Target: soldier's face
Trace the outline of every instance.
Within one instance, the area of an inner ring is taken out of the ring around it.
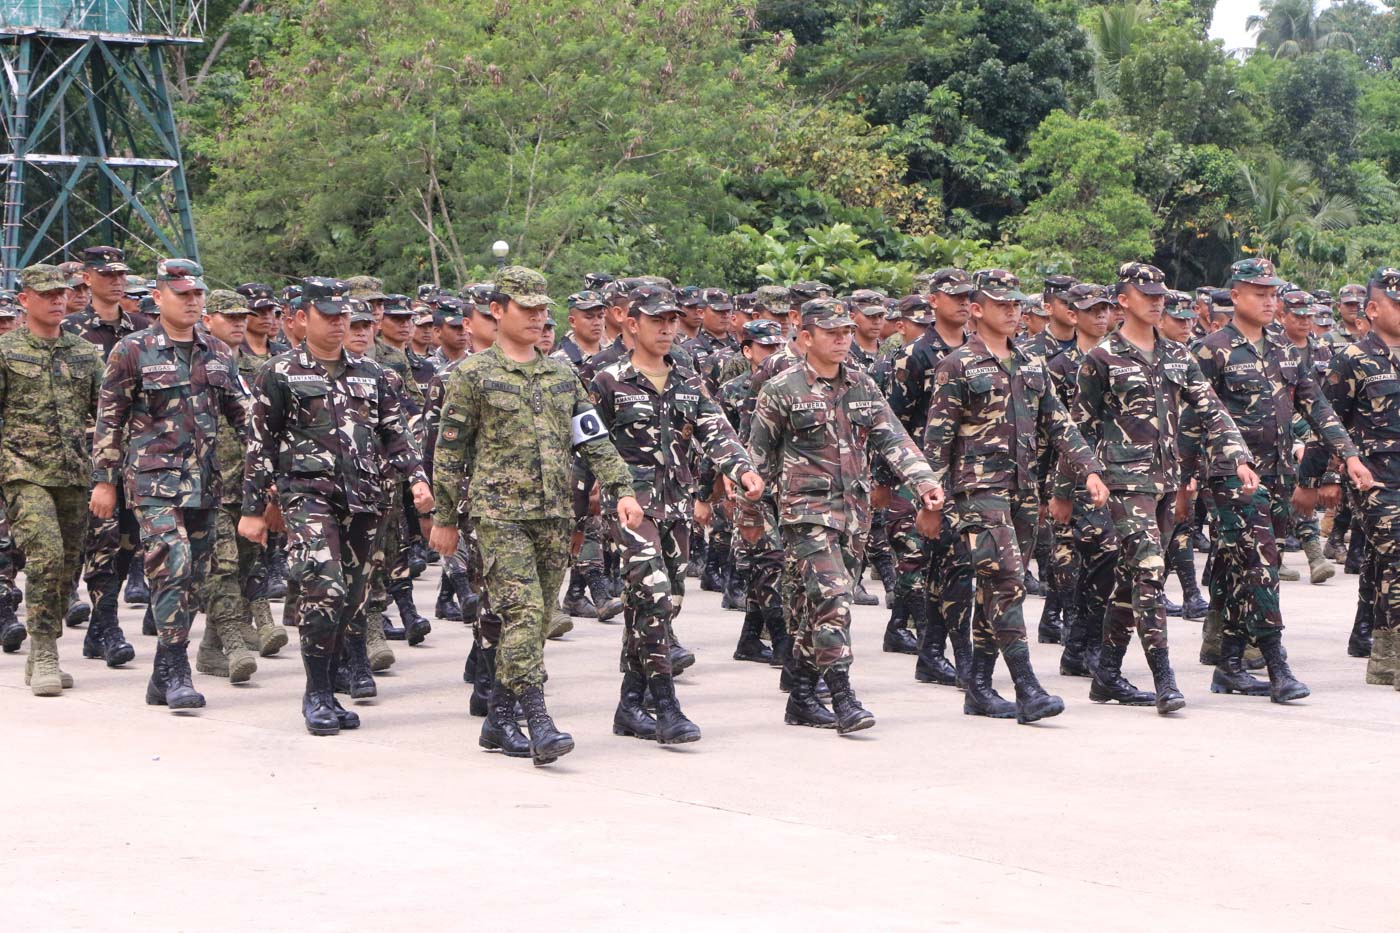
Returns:
[[[1025,323],[1026,329],[1029,334],[1034,335],[1041,333],[1045,329],[1048,318],[1032,313],[1022,315],[1022,319]]]
[[[524,308],[513,300],[509,300],[504,308],[496,301],[491,304],[492,311],[496,313],[499,339],[518,345],[533,345],[537,344],[544,329],[544,323],[549,313],[548,307],[543,305],[533,308]]]
[[[971,315],[971,294],[954,295],[946,294],[940,291],[934,291],[931,296],[933,306],[937,320],[946,327],[960,328],[965,326]]]
[[[1349,325],[1355,325],[1360,307],[1359,302],[1347,301],[1338,304],[1338,309],[1342,320]]]
[[[536,348],[543,354],[547,354],[552,352],[554,345],[556,332],[556,328],[545,327],[542,332],[541,336],[536,344]]]
[[[778,350],[779,345],[767,345],[750,342],[742,346],[743,355],[756,367]]]
[[[647,353],[660,356],[669,352],[674,342],[679,326],[680,314],[673,312],[669,312],[658,315],[637,314],[628,318],[627,328],[637,346]]]
[[[594,309],[584,310],[580,309],[569,312],[569,324],[575,335],[590,345],[600,343],[603,334],[605,309]]]
[[[281,319],[282,329],[289,341],[294,345],[298,345],[305,340],[307,331],[305,311],[293,311],[282,315]]]
[[[1009,339],[1017,333],[1021,317],[1021,307],[1019,302],[1011,299],[999,300],[983,294],[978,302],[973,304],[973,316],[978,323],[979,333],[1004,337]]]
[[[374,326],[372,322],[366,321],[360,321],[350,326],[344,341],[345,351],[358,355],[363,355],[373,340]]]
[[[317,355],[322,355],[326,358],[337,355],[344,343],[348,328],[348,314],[325,314],[313,308],[309,311],[304,309],[297,312],[298,319],[304,322],[305,341]]]
[[[1400,345],[1400,303],[1378,290],[1373,290],[1372,297],[1367,301],[1366,314],[1370,324],[1388,345]]]
[[[846,326],[827,328],[813,326],[801,329],[798,344],[808,357],[820,366],[830,367],[843,362],[848,355],[854,335],[854,326]]]
[[[66,289],[67,313],[74,313],[85,310],[90,304],[91,293],[86,284]]]
[[[1076,322],[1076,313],[1065,300],[1056,296],[1052,296],[1044,301],[1044,306],[1049,312],[1050,319],[1065,329],[1073,329]]]
[[[18,293],[17,300],[25,312],[28,319],[36,321],[38,325],[47,330],[58,326],[68,311],[68,297],[69,289],[64,288],[40,292],[24,289]]]
[[[1085,310],[1076,313],[1076,329],[1090,339],[1100,340],[1107,334],[1112,314],[1112,305],[1104,301]]]
[[[153,295],[163,323],[175,331],[185,330],[193,327],[203,313],[206,293],[197,288],[181,292],[177,292],[162,284]]]
[[[387,339],[398,345],[406,343],[411,337],[413,328],[412,317],[407,315],[385,315],[380,323],[380,329]]]
[[[1128,285],[1120,290],[1118,301],[1124,312],[1125,320],[1131,320],[1142,325],[1155,327],[1159,325],[1165,304],[1165,295],[1149,295],[1139,290],[1136,286]]]
[[[865,309],[858,308],[853,316],[857,330],[861,338],[867,341],[873,341],[878,340],[884,324],[884,311],[883,306],[876,306],[872,307],[872,313],[866,313]]]
[[[705,305],[702,314],[702,321],[704,329],[712,334],[721,335],[729,330],[732,311],[717,310]]]
[[[117,304],[124,296],[126,281],[126,272],[100,272],[90,269],[84,271],[84,279],[92,294],[93,299],[105,305]]]
[[[1234,305],[1236,318],[1253,327],[1264,327],[1271,323],[1277,314],[1279,300],[1277,289],[1272,286],[1241,282],[1232,287],[1231,294]]]
[[[275,308],[262,308],[249,315],[247,323],[247,333],[262,338],[270,337],[276,330],[276,320]]]
[[[19,320],[18,316],[11,316],[7,317],[0,317],[0,335],[2,335],[16,329],[19,324]]]
[[[1289,312],[1282,315],[1282,322],[1286,336],[1293,342],[1299,344],[1305,342],[1312,328],[1312,315],[1300,315]]]
[[[1179,342],[1186,342],[1190,334],[1190,320],[1180,319],[1164,314],[1160,326],[1161,332],[1167,339]]]
[[[248,320],[251,315],[245,314],[230,315],[219,313],[205,314],[203,319],[206,327],[217,338],[233,348],[239,347],[243,342],[246,335]]]
[[[497,319],[491,315],[476,311],[470,317],[470,342],[474,350],[479,351],[489,348],[495,341],[500,329]],[[493,303],[493,307],[499,307]]]
[[[464,325],[460,323],[445,323],[440,327],[436,329],[438,342],[446,351],[455,354],[462,352],[466,348],[467,338]]]

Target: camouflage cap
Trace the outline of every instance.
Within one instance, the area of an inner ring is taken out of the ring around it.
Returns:
[[[496,286],[491,283],[478,283],[465,286],[458,292],[461,299],[483,307],[488,307],[491,301],[496,299],[498,292]]]
[[[1019,290],[1020,280],[1014,273],[1001,269],[984,269],[973,273],[973,281],[978,291],[995,300],[1004,301],[1008,300],[1025,301],[1027,296]]]
[[[1212,291],[1211,296],[1212,304],[1216,310],[1225,309],[1233,314],[1233,300],[1229,289],[1223,288],[1217,288]]]
[[[832,296],[834,292],[831,286],[819,281],[807,280],[790,285],[788,289],[788,300],[790,304],[803,304],[814,299]]]
[[[415,310],[412,323],[415,327],[426,326],[433,326],[440,323],[440,316],[430,308],[426,307],[422,307]]]
[[[543,326],[545,330],[555,330],[557,327],[557,323],[552,316],[550,317],[546,317]]]
[[[1197,317],[1192,303],[1192,296],[1186,293],[1178,291],[1168,291],[1164,309],[1164,313],[1168,316],[1178,320],[1192,320]]]
[[[280,297],[282,303],[294,306],[302,294],[302,285],[287,285],[282,291]]]
[[[900,299],[897,306],[900,317],[918,324],[931,324],[936,320],[933,308],[927,297],[923,295],[914,294],[906,296]]]
[[[312,307],[319,312],[326,315],[337,315],[349,313],[353,310],[350,299],[346,294],[347,282],[333,278],[315,276],[302,279],[300,291],[295,303],[298,308]]]
[[[832,297],[818,297],[804,302],[801,307],[801,323],[803,327],[813,326],[824,329],[835,329],[843,327],[854,327],[854,321],[849,317],[844,303]]]
[[[1313,314],[1316,303],[1308,292],[1300,290],[1293,290],[1285,293],[1282,297],[1282,302],[1287,312],[1300,316],[1305,316]]]
[[[591,273],[586,273],[583,278],[585,290],[598,291],[604,286],[614,281],[615,277],[609,274],[600,272],[595,272]]]
[[[554,304],[547,294],[547,281],[543,273],[521,266],[506,266],[497,271],[493,281],[497,292],[504,295],[523,308],[536,308]]]
[[[569,311],[578,311],[582,312],[595,311],[602,311],[610,304],[598,291],[586,290],[569,295],[566,300],[566,304]]]
[[[1320,306],[1320,310],[1315,309],[1314,324],[1324,328],[1330,328],[1334,326],[1334,320],[1330,310]]]
[[[0,290],[0,318],[7,319],[12,319],[16,317],[21,313],[22,309],[16,302],[16,298],[15,293],[7,290]]]
[[[211,314],[221,314],[229,316],[239,316],[251,313],[246,299],[235,291],[224,289],[215,289],[208,294],[205,306],[205,312]]]
[[[347,298],[346,303],[349,308],[348,323],[352,325],[363,323],[373,324],[375,319],[373,311],[365,301],[359,299]]]
[[[1119,269],[1119,285],[1131,285],[1145,295],[1165,295],[1167,291],[1164,283],[1165,279],[1163,272],[1157,267],[1150,264],[1139,262],[1124,262]]]
[[[157,265],[156,281],[161,285],[177,293],[196,291],[209,291],[202,278],[203,268],[193,260],[181,258],[167,258],[161,260]]]
[[[1339,291],[1337,299],[1337,304],[1364,304],[1366,295],[1366,286],[1358,284],[1346,284]]]
[[[1078,281],[1075,277],[1061,274],[1052,274],[1044,277],[1042,298],[1046,301],[1053,297],[1066,300],[1066,294]]]
[[[56,266],[49,264],[34,264],[23,269],[20,274],[20,284],[22,288],[35,292],[46,292],[69,288],[68,277]]]
[[[81,262],[73,261],[69,261],[59,264],[57,267],[65,277],[67,281],[67,287],[73,288],[82,287],[86,287],[86,282],[83,275],[84,267]]]
[[[1400,268],[1390,267],[1382,267],[1374,272],[1369,283],[1372,289],[1377,289],[1393,300],[1400,300]]]
[[[1109,308],[1115,303],[1113,290],[1106,286],[1090,283],[1077,283],[1066,290],[1066,300],[1075,311],[1087,311],[1098,306]]]
[[[899,309],[900,300],[892,297],[885,299],[884,303],[885,313],[885,320],[893,322],[897,322],[902,319],[902,315]]]
[[[160,310],[153,296],[148,296],[140,300],[138,308],[138,312],[148,317],[153,318],[159,317]]]
[[[677,290],[675,294],[676,303],[682,307],[699,307],[703,305],[703,289],[697,285],[686,285]]]
[[[124,292],[125,297],[139,298],[150,293],[150,289],[146,280],[142,276],[128,274],[126,277]]]
[[[781,345],[785,339],[782,330],[782,326],[776,321],[762,319],[745,323],[741,329],[741,343],[755,343],[768,346]]]
[[[927,294],[931,292],[931,285],[934,275],[931,271],[915,274],[911,287],[913,293],[922,294]]]
[[[81,252],[82,264],[85,269],[100,273],[127,273],[131,271],[125,260],[125,254],[122,249],[111,246],[100,245],[85,248]]]
[[[932,274],[929,281],[929,292],[935,291],[948,295],[955,296],[971,294],[977,290],[971,275],[963,269],[952,267],[946,267],[935,270]]]
[[[1283,280],[1277,276],[1274,264],[1270,260],[1259,257],[1255,257],[1238,261],[1232,264],[1227,284],[1241,283],[1271,286],[1277,286],[1283,284]]]
[[[1212,293],[1215,289],[1215,286],[1207,285],[1203,285],[1196,288],[1194,292],[1195,301],[1209,300]]]
[[[1319,288],[1312,292],[1313,296],[1316,301],[1329,307],[1333,306],[1335,302],[1332,292],[1328,289],[1324,288]]]
[[[400,294],[386,294],[384,298],[383,314],[387,316],[400,317],[410,317],[414,314],[408,296]]]
[[[733,296],[733,304],[734,310],[746,313],[751,312],[755,301],[755,295],[752,293],[742,293],[737,295]]]
[[[651,316],[659,316],[670,313],[677,313],[681,310],[675,302],[672,294],[669,290],[656,285],[643,285],[630,290],[628,294],[629,304],[628,313],[632,316],[644,315]]]
[[[754,308],[766,310],[785,310],[789,304],[789,289],[779,285],[772,284],[760,286],[754,293]]]
[[[869,316],[882,315],[886,314],[885,295],[877,290],[867,289],[858,289],[846,298],[846,302],[849,309]]]
[[[1044,306],[1041,296],[1028,296],[1023,302],[1024,310],[1039,317],[1050,317],[1050,312]]]
[[[729,294],[723,288],[706,288],[702,294],[702,304],[713,311],[719,312],[732,311],[734,307],[734,303]]]
[[[387,297],[384,293],[382,280],[368,275],[357,275],[344,280],[350,297],[366,301],[383,300]]]
[[[643,275],[627,277],[617,280],[616,284],[620,285],[625,292],[645,285],[649,285],[661,287],[669,291],[675,291],[675,286],[671,280],[662,276]]]
[[[436,302],[441,292],[440,286],[434,283],[424,283],[417,286],[415,294],[417,299],[431,304]]]
[[[437,305],[436,313],[433,318],[433,324],[438,325],[446,325],[459,326],[463,324],[466,317],[475,306],[472,304],[450,296],[442,296]]]
[[[257,311],[269,308],[277,308],[279,304],[270,285],[263,283],[245,283],[238,286],[235,291],[246,299],[250,310]]]

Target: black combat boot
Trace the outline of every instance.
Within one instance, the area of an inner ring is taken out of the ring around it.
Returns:
[[[658,744],[684,744],[699,741],[701,737],[701,730],[684,715],[676,697],[673,678],[668,675],[657,675],[648,679],[648,687],[655,704],[656,713],[654,735]]]
[[[469,700],[469,711],[472,716],[482,717],[488,715],[490,693],[495,674],[496,649],[479,648],[474,645],[469,654],[465,679],[472,684],[472,691]]]
[[[1058,715],[1064,711],[1064,702],[1060,697],[1048,694],[1037,679],[1031,664],[1028,646],[1019,641],[1008,651],[1004,652],[1006,663],[1013,680],[1016,695],[1015,710],[1018,723],[1027,724]]]
[[[517,702],[513,693],[500,682],[490,684],[488,709],[479,738],[479,746],[488,750],[498,750],[508,757],[531,757],[531,744],[519,727],[515,717]]]
[[[12,592],[0,593],[0,648],[5,653],[14,653],[18,651],[27,636],[26,626],[16,618],[15,609],[18,603],[14,598]]]
[[[205,707],[205,698],[195,690],[192,684],[192,675],[187,656],[187,643],[168,645],[158,643],[153,672],[147,687],[146,702],[150,705],[165,705],[172,709],[189,709]]]
[[[783,668],[789,679],[790,685],[784,719],[786,724],[823,728],[832,728],[836,726],[836,716],[816,697],[816,686],[820,673],[813,667],[794,659]]]
[[[1211,549],[1211,543],[1203,527],[1198,527],[1192,532],[1190,540],[1192,549],[1200,553],[1209,553]]]
[[[1024,571],[1024,586],[1027,595],[1041,597],[1045,596],[1046,592],[1045,587],[1030,568],[1026,567]]]
[[[1199,621],[1204,619],[1209,609],[1209,604],[1203,597],[1198,583],[1195,564],[1190,548],[1181,548],[1176,556],[1176,572],[1182,588],[1183,595],[1181,617],[1191,621]]]
[[[792,637],[787,633],[782,608],[769,608],[760,611],[765,626],[768,632],[772,648],[772,657],[769,662],[770,666],[782,668],[786,660],[792,657]]]
[[[1156,695],[1156,708],[1159,714],[1165,715],[1183,708],[1185,704],[1185,700],[1176,683],[1174,673],[1170,663],[1168,649],[1164,647],[1156,649],[1148,649],[1145,653],[1149,668],[1152,673]]]
[[[1072,602],[1062,608],[1063,630],[1063,643],[1064,647],[1059,664],[1059,668],[1061,676],[1092,677],[1092,672],[1087,663],[1086,651],[1088,636],[1086,623],[1077,606]]]
[[[335,662],[334,658],[307,655],[303,650],[302,657],[306,674],[306,686],[302,703],[304,721],[308,732],[313,735],[322,736],[337,735],[342,728],[340,719],[335,708],[331,684],[331,667]],[[358,716],[354,722],[358,727]]]
[[[588,572],[586,581],[596,612],[596,618],[601,622],[606,622],[621,614],[624,608],[624,604],[618,594],[614,594],[611,590],[608,579],[602,570],[596,568]]]
[[[1096,668],[1092,676],[1090,700],[1099,703],[1114,702],[1131,706],[1146,706],[1156,704],[1157,696],[1152,692],[1140,690],[1122,675],[1121,667],[1127,646],[1104,644],[1100,650]]]
[[[1345,539],[1346,535],[1346,528],[1334,522],[1333,529],[1329,534],[1324,545],[1324,558],[1333,561],[1344,561],[1346,553]]]
[[[158,631],[153,611],[148,603],[143,616],[142,625],[142,634],[148,636],[158,636]]]
[[[696,524],[692,524],[689,546],[689,558],[686,569],[686,578],[701,578],[703,568],[708,556],[708,542],[703,528]]]
[[[150,592],[144,573],[144,565],[140,552],[131,560],[124,588],[124,599],[127,605],[147,605],[150,601]]]
[[[993,689],[992,678],[998,654],[982,652],[974,648],[970,654],[969,672],[964,701],[964,714],[1003,719],[1015,718],[1017,714],[1016,705],[1004,699]]]
[[[696,660],[695,655],[677,641],[673,631],[671,637],[671,647],[669,651],[669,657],[672,668],[673,674],[679,674],[695,664]]]
[[[1344,573],[1351,575],[1356,575],[1360,573],[1362,563],[1365,557],[1366,537],[1359,529],[1355,529],[1350,537],[1344,563]]]
[[[852,689],[847,668],[829,668],[825,673],[824,678],[831,691],[832,703],[832,711],[836,720],[835,725],[837,733],[842,735],[871,728],[876,724],[875,717],[862,706]]]
[[[65,625],[71,628],[80,627],[88,621],[91,615],[92,609],[91,605],[80,597],[76,588],[71,595],[65,615]]]
[[[908,627],[911,615],[911,607],[920,594],[911,592],[898,597],[890,611],[890,616],[883,636],[882,651],[889,653],[917,654],[919,650],[918,642]]]
[[[397,627],[392,624],[390,617],[385,613],[381,613],[383,635],[387,641],[401,641],[406,639],[406,629],[402,627]]]
[[[879,606],[879,599],[867,591],[864,585],[863,573],[857,577],[852,592],[852,601],[854,605],[863,606]]]
[[[542,690],[539,686],[528,686],[520,693],[519,700],[525,712],[529,737],[529,752],[534,764],[539,766],[551,763],[575,749],[572,736],[557,729],[548,712]]]
[[[377,686],[370,667],[367,651],[365,637],[361,635],[357,637],[347,632],[341,642],[340,659],[336,676],[335,692],[347,694],[353,699],[365,699],[377,696]]]
[[[561,606],[562,611],[568,615],[577,618],[595,619],[599,616],[597,610],[587,593],[586,579],[576,570],[571,570],[565,596]]]
[[[1043,644],[1061,644],[1063,637],[1063,608],[1072,601],[1072,594],[1067,594],[1059,588],[1048,587],[1043,608],[1038,627],[1037,642]]]
[[[969,630],[963,625],[949,626],[945,618],[944,625],[948,635],[948,641],[954,656],[954,666],[957,677],[956,686],[960,689],[966,690],[971,680],[972,648]]]
[[[1269,693],[1269,683],[1254,677],[1245,668],[1242,662],[1242,658],[1245,647],[1245,637],[1239,634],[1221,634],[1219,659],[1213,673],[1210,689],[1211,693],[1224,694],[1239,694],[1247,696],[1263,696]]]
[[[1349,656],[1360,658],[1370,658],[1373,640],[1373,605],[1368,601],[1358,600],[1354,623],[1348,642],[1347,652]]]
[[[740,570],[731,557],[722,570],[724,582],[723,593],[721,604],[722,609],[734,611],[746,611],[749,570]]]
[[[875,555],[872,559],[872,565],[880,579],[884,590],[886,608],[892,608],[894,599],[894,592],[897,580],[897,573],[892,555],[887,552],[882,552]]]
[[[771,663],[774,654],[762,640],[764,621],[761,612],[754,607],[746,612],[740,636],[732,658],[737,661],[750,661],[760,663]]]
[[[1310,689],[1295,678],[1289,666],[1279,635],[1264,638],[1259,643],[1259,647],[1265,658],[1270,682],[1269,695],[1273,703],[1284,703],[1309,697]]]
[[[285,599],[288,592],[288,568],[285,536],[279,534],[274,542],[269,543],[267,553],[267,571],[266,594],[269,599]]]
[[[612,730],[614,735],[653,740],[657,737],[657,721],[643,706],[643,697],[647,689],[647,682],[641,673],[633,672],[626,672],[623,677],[619,703],[615,712]]]
[[[945,647],[947,632],[941,613],[930,606],[927,597],[921,597],[925,607],[925,623],[919,637],[914,675],[917,682],[951,686],[957,685],[959,681],[956,669],[946,658]]]
[[[410,646],[418,646],[431,632],[431,622],[419,614],[414,604],[411,586],[402,586],[390,595],[399,613],[401,621],[404,627],[405,637]]]
[[[707,548],[700,578],[700,587],[703,591],[712,592],[724,592],[724,568],[727,562],[729,550],[728,544],[720,540],[720,536],[715,536]]]
[[[447,575],[443,574],[440,580],[440,585],[435,607],[435,617],[447,621],[463,621],[462,613],[454,598],[454,592]]]
[[[115,668],[133,660],[135,656],[134,648],[127,642],[115,616],[109,617],[100,609],[89,626],[83,644],[83,657],[88,658],[102,658],[109,668]]]

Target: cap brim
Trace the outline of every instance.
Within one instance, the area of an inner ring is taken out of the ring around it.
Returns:
[[[248,316],[252,313],[251,309],[246,308],[230,308],[217,311],[210,311],[207,313],[218,314],[225,316]]]
[[[963,283],[943,286],[935,286],[934,290],[946,295],[955,296],[972,293],[977,290],[976,286],[971,283]]]
[[[709,308],[714,311],[734,311],[734,304],[727,302],[721,302],[708,305]]]
[[[1131,281],[1126,281],[1121,284],[1128,285],[1136,289],[1143,294],[1151,296],[1166,295],[1168,291],[1164,284],[1151,282],[1143,283]]]
[[[551,306],[555,303],[549,296],[542,294],[507,295],[507,297],[518,305],[525,308],[533,308]]]
[[[849,317],[838,317],[818,320],[810,322],[813,326],[823,329],[836,329],[844,327],[855,327],[855,321]]]
[[[606,310],[607,305],[600,302],[588,302],[586,303],[579,303],[574,305],[569,308],[570,311],[585,311]]]
[[[86,266],[86,270],[104,274],[117,273],[131,273],[130,267],[124,263],[118,262],[116,263],[105,263],[100,265]]]
[[[1008,300],[1023,301],[1027,300],[1027,296],[1018,290],[1014,289],[982,289],[983,293],[996,300]]]
[[[388,296],[384,293],[377,291],[370,290],[366,291],[353,291],[348,294],[349,297],[364,301],[380,301],[387,300]]]
[[[328,300],[315,300],[304,302],[304,307],[307,303],[318,312],[325,315],[338,316],[350,313],[348,303],[344,300],[326,299]]]
[[[681,314],[681,308],[674,305],[670,305],[653,308],[640,308],[636,309],[638,313],[650,316],[660,316],[670,313]]]
[[[1111,309],[1114,303],[1112,300],[1106,297],[1100,297],[1089,300],[1075,302],[1070,306],[1076,311],[1089,311],[1094,309],[1099,306]]]
[[[1241,283],[1276,287],[1285,284],[1284,280],[1276,276],[1256,276],[1256,277],[1232,279],[1232,283]]]
[[[167,280],[159,283],[172,291],[178,293],[184,293],[194,291],[208,291],[207,287],[203,280],[199,278],[183,278]]]

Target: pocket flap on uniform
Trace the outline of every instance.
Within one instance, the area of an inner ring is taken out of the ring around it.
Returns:
[[[1106,445],[1105,458],[1108,462],[1121,463],[1141,461],[1151,459],[1153,452],[1153,446],[1149,444],[1139,444],[1120,443]]]

